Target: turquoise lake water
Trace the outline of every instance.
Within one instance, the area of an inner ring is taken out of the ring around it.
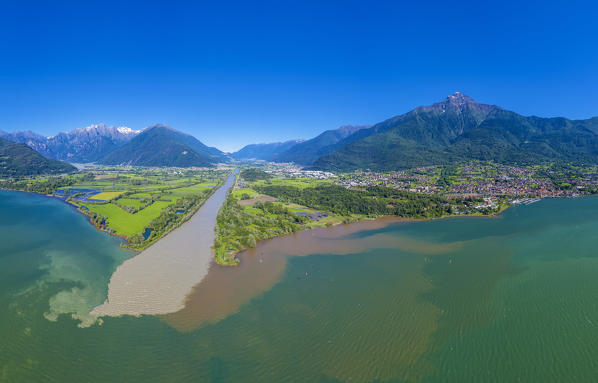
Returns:
[[[217,322],[207,323],[192,331],[180,332],[162,317],[107,318],[95,325],[87,312],[105,299],[111,273],[131,252],[121,249],[119,240],[93,228],[80,213],[57,199],[0,190],[0,382],[466,382],[596,382],[598,358],[598,198],[549,199],[527,206],[513,207],[497,218],[459,218],[424,222],[396,223],[380,229],[359,231],[338,240],[345,255],[318,253],[304,257],[289,257],[277,283]]]

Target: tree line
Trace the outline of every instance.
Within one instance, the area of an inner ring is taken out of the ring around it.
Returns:
[[[337,185],[324,185],[302,189],[294,186],[278,185],[266,185],[260,186],[256,185],[254,188],[261,193],[275,197],[284,202],[291,202],[340,215],[346,215],[359,214],[372,216],[389,215],[404,217],[439,217],[450,213],[451,202],[444,197],[410,192],[381,186],[373,186],[362,189],[350,189]]]

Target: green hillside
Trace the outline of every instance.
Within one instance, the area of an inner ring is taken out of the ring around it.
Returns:
[[[336,147],[338,143],[359,131],[366,130],[370,126],[343,126],[337,129],[325,131],[316,137],[301,143],[297,144],[273,158],[275,162],[293,162],[305,165],[310,165],[319,158],[324,155],[332,153],[344,145]]]
[[[0,176],[5,177],[15,177],[46,174],[54,174],[69,173],[75,171],[75,167],[67,163],[56,160],[46,158],[26,145],[21,143],[16,143],[0,138]]]
[[[598,164],[598,119],[580,120],[575,121],[564,118],[553,118],[527,117],[490,105],[480,104],[459,92],[432,106],[418,108],[408,113],[387,120],[372,127],[370,135],[349,143],[333,153],[320,158],[313,164],[317,168],[335,170],[370,169],[375,170],[388,170],[429,165],[435,165],[473,160],[482,160],[508,164],[531,164],[558,161]]]
[[[196,166],[200,167],[211,166],[216,163],[227,161],[226,156],[217,149],[206,146],[194,137],[163,125],[157,125],[145,130],[123,146],[113,151],[98,162],[102,164],[112,165],[157,166],[187,167]]]

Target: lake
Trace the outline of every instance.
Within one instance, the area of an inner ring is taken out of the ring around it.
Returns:
[[[166,316],[104,318],[100,325],[87,313],[106,298],[110,277],[118,265],[134,254],[121,248],[119,239],[95,230],[82,215],[58,199],[0,190],[0,382],[481,382],[594,382],[597,369],[598,329],[598,198],[547,199],[528,206],[514,206],[497,218],[457,218],[420,222],[381,222],[304,233],[260,244],[257,249],[242,254],[239,268],[214,267],[188,298],[186,309]]]

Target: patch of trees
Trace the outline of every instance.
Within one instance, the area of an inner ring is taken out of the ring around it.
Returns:
[[[245,180],[249,182],[251,182],[259,180],[267,180],[272,178],[273,176],[261,170],[254,168],[248,168],[250,169],[245,169],[241,171],[240,176]]]
[[[441,188],[449,188],[451,184],[451,182],[450,178],[455,175],[456,167],[454,166],[444,166],[441,170],[439,178],[437,182],[437,186]]]
[[[302,225],[307,222],[309,218],[292,213],[286,207],[271,202],[257,203],[252,207],[258,210],[257,214],[249,214],[244,211],[235,198],[229,195],[219,212],[217,219],[216,234],[214,245],[216,260],[219,264],[237,264],[233,254],[237,251],[247,248],[252,248],[256,246],[257,241],[302,230]]]
[[[450,202],[443,197],[410,192],[379,186],[374,186],[361,190],[348,189],[337,185],[325,185],[302,189],[292,186],[267,185],[254,187],[261,193],[273,196],[282,201],[295,203],[340,215],[362,214],[371,216],[384,215],[393,215],[403,217],[439,217],[446,214],[450,214]]]
[[[2,183],[1,187],[8,189],[47,194],[54,194],[58,188],[75,185],[75,181],[69,177],[50,177],[46,180],[41,181],[23,180],[9,180]]]
[[[62,187],[72,186],[79,182],[86,182],[93,181],[96,177],[91,173],[85,173],[81,175],[58,177],[60,176],[51,176],[45,179],[10,179],[0,182],[0,188],[23,191],[28,192],[48,194],[55,194],[57,190]]]
[[[92,213],[89,213],[89,217],[92,224],[93,224],[97,227],[103,228],[105,227],[106,219],[101,215],[94,212],[90,212]]]

